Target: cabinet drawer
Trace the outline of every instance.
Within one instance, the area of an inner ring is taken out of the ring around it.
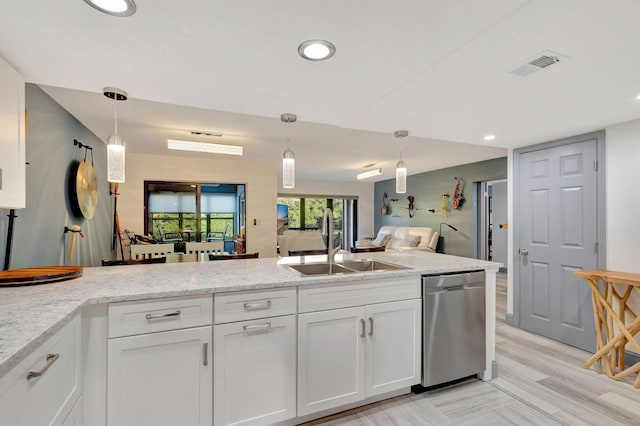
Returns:
[[[108,320],[109,338],[172,330],[200,326],[211,325],[213,316],[212,311],[212,295],[206,296],[166,298],[129,302],[110,303],[108,310]]]
[[[366,281],[358,281],[333,284],[319,285],[300,287],[299,292],[299,304],[298,309],[299,313],[339,308],[400,300],[412,299],[421,297],[421,286],[420,277],[409,277],[407,278],[395,278]]]
[[[214,299],[215,307],[215,324],[292,314],[296,312],[296,288],[288,288],[286,289],[251,291],[216,294]]]
[[[77,317],[57,332],[0,380],[0,425],[24,426],[41,425],[59,425],[69,415],[80,395],[80,321]]]

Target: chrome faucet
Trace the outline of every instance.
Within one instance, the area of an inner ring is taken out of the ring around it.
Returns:
[[[330,266],[330,273],[333,273],[333,266],[335,263],[335,256],[340,247],[333,247],[333,230],[334,232],[333,216],[332,212],[330,208],[326,208],[323,215],[322,224],[322,236],[328,236],[327,240],[327,244],[328,262]],[[328,231],[327,228],[327,222],[328,224]]]

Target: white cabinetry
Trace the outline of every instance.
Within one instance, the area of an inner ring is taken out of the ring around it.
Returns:
[[[109,306],[109,331],[107,381],[107,424],[111,426],[142,426],[146,425],[161,426],[210,426],[212,421],[212,363],[210,342],[212,337],[212,296],[151,300],[153,301],[115,303]]]
[[[302,416],[352,403],[419,383],[421,379],[421,320],[420,281],[412,278],[318,286],[301,288],[299,293],[298,340],[298,415]],[[304,312],[314,309],[323,309],[313,312]]]
[[[83,424],[82,420],[83,410],[82,401],[81,397],[76,403],[72,410],[62,424],[62,426],[80,426]]]
[[[26,203],[25,136],[25,79],[0,57],[0,208],[11,209],[24,208]]]
[[[296,289],[280,290],[256,291],[215,295],[214,358],[214,422],[215,426],[230,425],[266,425],[296,417],[296,360],[295,331]]]
[[[74,409],[79,411],[81,407],[78,402],[81,394],[80,377],[80,321],[77,317],[57,332],[0,380],[0,425],[22,426],[45,425],[63,425]]]

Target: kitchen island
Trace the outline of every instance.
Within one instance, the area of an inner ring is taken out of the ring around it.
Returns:
[[[371,253],[347,255],[351,258],[369,258],[401,265],[408,269],[335,275],[301,276],[288,268],[285,263],[300,262],[299,258],[270,258],[236,261],[142,265],[114,267],[85,268],[83,277],[65,282],[36,286],[0,289],[0,380],[51,336],[61,330],[82,312],[95,306],[124,302],[249,291],[261,291],[271,289],[301,289],[309,286],[373,281],[415,278],[417,284],[421,275],[484,269],[486,273],[486,367],[482,379],[491,380],[495,355],[495,274],[500,264],[466,258],[415,251],[417,252]],[[315,260],[307,256],[306,262]],[[340,254],[335,260],[341,261]]]

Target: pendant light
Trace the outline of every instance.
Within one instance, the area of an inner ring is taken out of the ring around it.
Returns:
[[[406,193],[407,169],[406,164],[403,160],[402,153],[401,149],[400,156],[400,161],[398,161],[396,168],[396,193],[402,194]],[[404,138],[408,136],[408,130],[398,130],[393,133],[396,138]]]
[[[287,148],[283,154],[283,171],[282,175],[283,183],[283,188],[290,189],[295,187],[295,156],[293,152],[290,148],[290,139],[287,139]],[[294,114],[286,113],[281,115],[281,121],[285,123],[293,123],[297,121],[297,116]]]
[[[104,87],[103,94],[107,97],[114,100],[114,134],[107,139],[107,178],[108,182],[121,183],[125,182],[125,142],[123,137],[118,134],[117,123],[117,102],[127,100],[127,92],[122,90],[110,87]]]

